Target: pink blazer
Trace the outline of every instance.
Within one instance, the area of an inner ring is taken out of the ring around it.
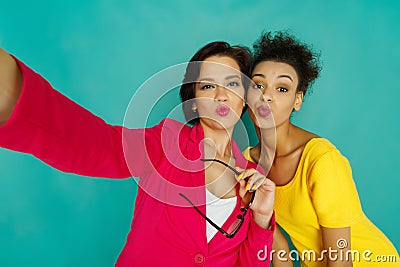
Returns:
[[[134,215],[126,243],[115,265],[118,266],[269,266],[271,259],[265,257],[265,249],[271,250],[275,223],[273,218],[271,230],[262,229],[254,222],[251,212],[247,214],[243,226],[234,238],[229,239],[218,232],[208,244],[206,238],[206,221],[178,193],[183,193],[188,197],[205,213],[205,191],[204,164],[199,160],[203,152],[203,129],[199,124],[191,128],[170,118],[151,128],[141,129],[127,129],[120,126],[111,126],[102,120],[53,89],[49,83],[17,59],[24,78],[21,96],[10,119],[5,125],[0,127],[0,147],[31,154],[55,168],[63,171],[89,176],[115,178],[140,177]],[[256,167],[251,163],[246,161],[236,144],[232,142],[237,165],[243,168]],[[240,212],[240,199],[238,199],[236,207],[222,228],[228,228]]]

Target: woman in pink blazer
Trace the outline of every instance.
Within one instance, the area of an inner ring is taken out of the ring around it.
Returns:
[[[255,165],[245,160],[236,144],[231,138],[233,130],[245,106],[244,97],[246,89],[245,77],[250,71],[250,54],[247,49],[222,42],[213,42],[198,51],[190,61],[180,93],[186,118],[192,127],[171,119],[165,119],[154,127],[142,129],[131,129],[110,125],[56,91],[48,82],[17,59],[0,49],[0,147],[31,154],[57,169],[82,175],[113,178],[140,177],[133,222],[124,247],[115,266],[270,266],[266,248],[271,248],[275,223],[273,214],[274,184],[258,172]],[[229,213],[220,206],[208,202],[210,195],[219,200],[230,201]],[[224,164],[241,167],[240,172],[227,168]],[[225,217],[213,221],[216,215],[225,213]]]

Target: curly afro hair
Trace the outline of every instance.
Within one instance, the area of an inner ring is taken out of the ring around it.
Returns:
[[[292,66],[299,76],[299,83],[297,89],[298,92],[302,91],[304,95],[319,75],[321,68],[319,60],[319,54],[312,51],[311,47],[301,42],[290,34],[284,31],[279,31],[277,32],[264,32],[261,36],[253,45],[254,50],[253,59],[253,69],[259,63],[263,61],[273,61],[286,63]]]

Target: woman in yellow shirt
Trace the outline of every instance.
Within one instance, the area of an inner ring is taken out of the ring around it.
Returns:
[[[348,161],[329,141],[294,125],[289,121],[293,110],[298,111],[302,105],[303,98],[311,84],[318,76],[320,69],[316,55],[308,47],[283,31],[275,34],[266,33],[254,44],[254,66],[252,74],[253,88],[248,90],[249,113],[253,120],[260,143],[247,149],[244,153],[248,159],[260,163],[269,170],[268,176],[276,185],[275,209],[277,222],[287,232],[298,251],[298,254],[289,251],[286,240],[280,231],[276,231],[274,249],[285,249],[287,253],[275,254],[273,264],[277,266],[292,265],[284,259],[299,258],[302,266],[400,266],[400,259],[395,248],[385,235],[369,221],[362,210]],[[276,140],[269,142],[269,130],[276,131]],[[267,124],[272,113],[276,127]]]

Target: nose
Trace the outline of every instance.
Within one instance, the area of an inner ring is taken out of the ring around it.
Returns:
[[[270,103],[268,102],[272,102],[273,98],[272,89],[266,88],[262,91],[261,90],[262,95],[261,93],[260,98],[261,100]]]
[[[228,100],[228,96],[226,91],[227,89],[220,85],[217,85],[215,97],[215,100],[218,101],[223,102]]]

